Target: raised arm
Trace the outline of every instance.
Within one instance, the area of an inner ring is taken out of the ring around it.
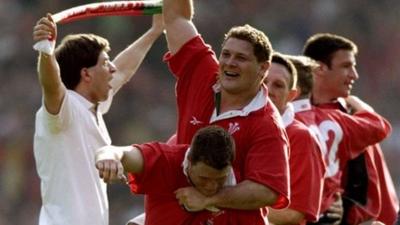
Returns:
[[[107,183],[119,180],[125,179],[124,172],[140,173],[143,171],[144,161],[142,154],[139,149],[133,146],[115,146],[109,145],[101,148],[96,152],[95,161],[96,168],[99,170],[99,176]]]
[[[166,37],[168,44],[169,51],[174,54],[188,41],[194,37],[198,34],[196,28],[192,22],[193,10],[193,0],[163,0],[163,12],[166,31]]]
[[[54,53],[50,55],[40,52],[38,59],[38,77],[42,90],[44,100],[44,104],[48,112],[52,114],[56,114],[60,111],[61,104],[66,92],[66,88],[62,82],[60,75],[60,71],[59,66],[56,60]],[[56,25],[52,19],[50,14],[47,14],[47,16],[40,19],[36,24],[33,30],[33,39],[35,43],[42,40],[55,40],[57,35],[57,29]]]
[[[122,85],[129,81],[136,72],[139,67],[153,44],[162,33],[164,28],[162,15],[154,15],[153,18],[152,27],[138,39],[117,55],[113,62],[117,69],[112,81],[111,80],[111,85],[113,89],[114,95],[122,86]]]

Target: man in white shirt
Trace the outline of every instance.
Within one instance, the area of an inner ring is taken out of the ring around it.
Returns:
[[[162,32],[163,28],[161,16],[154,16],[152,27],[141,37],[120,53],[111,62],[107,53],[110,49],[107,39],[91,34],[78,34],[66,36],[53,54],[39,53],[38,64],[38,77],[42,88],[43,98],[43,103],[36,116],[34,143],[34,154],[41,183],[42,206],[39,219],[39,225],[108,225],[108,202],[106,192],[106,184],[99,179],[94,163],[95,150],[102,146],[112,144],[102,116],[109,110],[113,96],[123,84],[130,80],[152,45]],[[35,42],[48,39],[56,41],[57,28],[50,14],[37,21],[33,31],[33,38]]]

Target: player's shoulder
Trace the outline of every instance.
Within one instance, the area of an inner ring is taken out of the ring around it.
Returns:
[[[286,130],[289,136],[294,136],[303,139],[313,139],[313,135],[310,129],[303,123],[296,119],[286,128]]]

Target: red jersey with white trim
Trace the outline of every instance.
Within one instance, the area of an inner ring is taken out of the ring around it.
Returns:
[[[184,174],[182,163],[189,145],[171,145],[153,142],[141,145],[134,145],[141,151],[144,161],[144,168],[142,174],[136,174],[130,173],[129,176],[131,191],[138,194],[146,194],[145,209],[145,224],[154,225],[202,225],[206,224],[221,225],[237,225],[246,224],[263,225],[268,224],[263,218],[249,211],[243,210],[222,209],[218,212],[214,213],[206,210],[198,212],[188,212],[181,207],[175,197],[174,191],[183,187],[191,186],[187,178]]]
[[[341,178],[342,172],[348,160],[355,158],[365,151],[365,147],[383,140],[391,131],[391,126],[385,119],[376,113],[364,111],[352,115],[348,115],[338,110],[327,109],[323,109],[312,106],[309,100],[301,100],[293,103],[295,106],[296,118],[305,124],[317,133],[317,136],[326,144],[322,147],[325,157],[325,162],[327,166],[327,170],[324,187],[323,199],[321,207],[321,212],[326,211],[335,200],[334,196],[336,192],[343,192],[341,185]]]
[[[347,220],[348,224],[358,224],[371,218],[373,218],[388,225],[393,225],[397,220],[399,209],[399,200],[390,174],[386,164],[382,150],[379,144],[375,144],[367,147],[365,153],[365,164],[368,176],[367,199],[365,204],[354,204],[349,210]],[[326,109],[337,109],[344,112],[347,110],[338,101],[333,103],[330,103],[318,105],[318,107]],[[341,186],[344,187],[345,183]]]
[[[271,207],[278,208],[287,207],[289,200],[288,145],[287,136],[281,123],[279,114],[267,96],[267,90],[264,86],[257,95],[249,104],[241,110],[233,110],[217,116],[215,112],[214,98],[215,94],[214,88],[217,81],[218,63],[215,54],[208,45],[206,45],[200,36],[196,36],[185,44],[175,55],[167,53],[163,59],[168,62],[170,69],[177,79],[176,90],[178,110],[177,143],[190,143],[193,136],[197,130],[210,124],[218,125],[229,131],[235,140],[236,148],[236,158],[233,165],[237,181],[250,180],[267,186],[276,192],[279,196],[277,202]]]
[[[306,224],[307,221],[317,221],[320,213],[320,208],[322,196],[325,170],[325,165],[320,147],[319,141],[315,135],[302,123],[288,115],[293,114],[293,108],[289,107],[285,112],[283,116],[284,123],[287,124],[286,129],[289,138],[290,148],[291,149],[289,158],[290,170],[290,175],[291,201],[289,208],[296,210],[305,214],[305,218],[300,224]],[[292,111],[291,113],[287,111]]]

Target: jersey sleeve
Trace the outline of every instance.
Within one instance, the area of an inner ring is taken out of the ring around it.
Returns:
[[[316,140],[305,125],[302,125],[299,121],[286,128],[289,138],[290,147],[291,151],[289,159],[290,173],[291,202],[289,208],[296,210],[305,214],[305,218],[309,221],[317,221],[320,211],[320,207],[322,195],[324,177],[325,167],[323,160],[321,151]]]
[[[286,133],[282,127],[271,117],[257,124],[254,124],[252,131],[251,139],[249,144],[250,148],[245,160],[244,179],[250,180],[265,185],[277,193],[278,197],[277,201],[271,207],[279,209],[287,207],[289,203],[289,172],[288,157],[289,147]],[[263,123],[268,123],[268,125],[262,124]]]
[[[141,151],[144,161],[144,168],[141,174],[128,173],[131,192],[138,194],[170,194],[174,191],[178,183],[177,179],[182,177],[178,176],[182,173],[181,163],[183,159],[184,152],[182,148],[188,148],[181,145],[179,146],[178,151],[169,145],[158,143],[146,143],[148,144],[134,145]]]
[[[373,112],[364,111],[358,112],[353,115],[349,115],[338,110],[334,110],[329,115],[333,115],[340,124],[343,130],[343,140],[341,143],[339,148],[347,149],[346,153],[350,159],[356,158],[360,153],[364,152],[366,147],[370,145],[375,144],[381,141],[389,135],[392,129],[390,123],[384,118],[378,114]]]
[[[218,62],[214,53],[209,46],[204,43],[200,36],[196,36],[185,44],[175,55],[168,54],[163,58],[168,64],[171,71],[177,78],[176,87],[176,96],[178,111],[177,143],[190,144],[191,140],[198,128],[190,123],[193,119],[201,121],[203,127],[209,121],[214,105],[214,92],[212,88],[217,80],[218,66]]]
[[[67,127],[70,122],[74,117],[73,112],[74,114],[74,105],[76,100],[70,95],[69,90],[67,90],[64,97],[63,101],[62,101],[59,113],[55,115],[48,112],[43,101],[42,105],[43,115],[45,123],[43,126],[44,127],[50,131],[48,132],[54,133],[58,133],[60,132]]]
[[[201,66],[201,71],[211,71],[215,72],[218,67],[218,61],[214,53],[209,45],[205,44],[204,40],[200,36],[196,36],[183,45],[181,49],[177,53],[173,55],[169,52],[165,54],[163,60],[167,63],[170,70],[178,79],[182,79],[185,76],[190,76]],[[202,60],[206,60],[206,62],[202,62]]]

